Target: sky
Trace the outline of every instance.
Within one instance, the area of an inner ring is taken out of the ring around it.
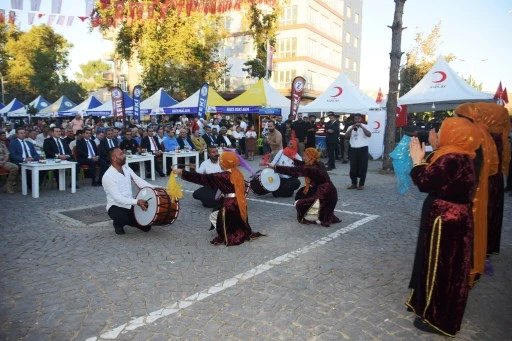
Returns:
[[[402,42],[402,52],[408,52],[415,46],[414,35],[421,31],[425,36],[429,34],[437,23],[441,22],[441,35],[438,54],[453,54],[458,58],[449,64],[454,70],[465,77],[472,75],[475,80],[483,85],[483,90],[494,93],[500,81],[512,92],[512,68],[509,63],[512,58],[512,0],[407,0],[404,7],[403,24],[407,28],[403,31]],[[360,89],[375,92],[380,88],[387,94],[389,74],[389,54],[391,47],[391,30],[387,26],[392,24],[395,4],[393,0],[363,0],[361,50],[362,48]],[[53,24],[52,28],[74,45],[69,54],[70,66],[66,74],[71,78],[79,69],[79,65],[102,57],[104,51],[113,50],[112,42],[103,40],[97,30],[89,32],[88,21],[82,22],[76,17],[71,26]],[[61,15],[85,16],[85,0],[62,0]],[[21,25],[21,30],[29,30],[28,15],[30,11],[30,0],[23,0],[24,9],[18,12],[17,22]],[[51,8],[51,0],[41,0],[40,13],[47,13],[41,18],[35,18],[34,24],[47,23]],[[11,9],[11,0],[0,0],[0,9]]]

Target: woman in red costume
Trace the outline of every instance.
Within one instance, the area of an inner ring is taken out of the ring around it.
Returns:
[[[336,188],[331,181],[324,164],[319,161],[320,156],[320,152],[314,148],[307,148],[304,152],[304,161],[294,160],[294,167],[281,166],[277,165],[274,166],[270,165],[278,173],[293,176],[305,176],[305,187],[298,190],[296,198],[300,198],[294,203],[297,211],[297,218],[300,223],[307,224],[320,224],[328,228],[330,224],[342,222],[339,218],[334,215],[334,210],[336,206],[338,198]]]
[[[406,305],[418,316],[413,324],[419,329],[444,335],[454,336],[460,329],[469,291],[469,277],[471,266],[473,226],[472,201],[476,191],[477,179],[473,160],[481,143],[480,134],[477,127],[465,118],[453,117],[444,120],[439,132],[439,146],[428,163],[424,161],[425,155],[425,145],[420,143],[417,137],[413,137],[410,144],[410,153],[414,166],[410,174],[413,181],[420,191],[428,193],[423,205],[420,227],[412,275],[409,287],[413,290]]]
[[[202,174],[194,173],[179,169],[173,170],[174,174],[181,174],[182,179],[201,185],[217,188],[223,193],[220,210],[212,213],[212,215],[216,215],[216,230],[219,235],[210,242],[215,245],[223,244],[227,246],[243,244],[241,243],[264,235],[258,232],[253,232],[248,222],[247,205],[245,195],[245,184],[243,175],[238,168],[240,161],[238,157],[234,152],[224,151],[220,156],[219,163],[224,172],[211,174]]]

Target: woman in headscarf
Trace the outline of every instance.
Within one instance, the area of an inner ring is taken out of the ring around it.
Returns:
[[[413,324],[419,329],[444,335],[454,336],[460,329],[469,291],[469,278],[472,254],[473,226],[472,201],[476,190],[477,179],[473,160],[481,143],[480,135],[477,127],[465,118],[453,117],[444,120],[439,132],[439,146],[428,163],[424,161],[425,153],[425,145],[420,143],[417,137],[412,137],[410,145],[410,153],[414,166],[410,174],[414,184],[418,186],[419,191],[429,193],[423,204],[420,227],[412,275],[409,287],[413,290],[406,304],[418,316]]]
[[[475,170],[478,180],[478,184],[475,196],[473,199],[473,216],[474,222],[473,245],[473,262],[470,277],[470,287],[484,274],[487,251],[488,229],[488,219],[487,214],[489,197],[488,199],[489,190],[488,185],[489,177],[497,173],[499,161],[495,144],[491,136],[480,112],[476,107],[474,103],[465,103],[457,107],[454,111],[454,116],[466,118],[476,125],[480,133],[481,145],[477,152],[475,166]]]
[[[298,143],[296,139],[291,139],[288,143],[287,147],[279,151],[269,164],[272,166],[277,165],[293,167],[294,165],[294,160],[302,161],[301,157],[298,153]],[[283,174],[279,174],[280,178],[280,185],[278,189],[271,194],[275,197],[292,197],[295,191],[300,187],[300,181],[296,176],[292,176]]]
[[[223,172],[211,174],[200,174],[178,169],[172,171],[176,174],[181,174],[182,179],[198,184],[219,189],[224,194],[221,198],[221,207],[219,211],[214,211],[210,217],[215,224],[218,235],[210,242],[215,245],[223,244],[227,246],[242,244],[246,241],[262,236],[260,232],[253,232],[248,222],[247,205],[245,195],[245,184],[243,175],[238,168],[240,161],[238,156],[233,152],[225,150],[220,156],[219,162]]]
[[[294,160],[294,167],[290,167],[277,165],[268,165],[278,173],[293,176],[305,176],[305,186],[297,191],[295,206],[297,211],[297,218],[300,223],[307,224],[320,224],[328,228],[330,224],[342,222],[339,218],[334,215],[334,210],[336,206],[338,198],[336,188],[331,181],[326,169],[323,163],[319,161],[320,157],[320,152],[314,148],[307,148],[304,152],[304,161]]]
[[[511,155],[508,139],[508,135],[510,131],[510,120],[507,109],[502,106],[497,104],[479,102],[474,105],[479,110],[483,122],[487,127],[495,143],[499,162],[496,174],[489,177],[488,209],[487,216],[488,231],[487,238],[487,254],[496,254],[500,252],[501,234],[503,222],[504,200],[504,176],[508,175]]]

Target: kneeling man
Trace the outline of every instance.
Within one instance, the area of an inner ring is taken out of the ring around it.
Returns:
[[[202,162],[200,166],[196,171],[197,173],[202,174],[209,174],[218,173],[222,172],[219,161],[219,153],[217,147],[211,146],[208,149],[208,159]],[[209,208],[217,208],[219,205],[219,201],[215,199],[217,188],[204,186],[193,192],[193,198],[201,201],[203,206]]]
[[[292,139],[288,143],[287,147],[279,151],[269,164],[273,167],[275,165],[292,167],[294,166],[293,159],[297,160],[302,161],[301,157],[298,153],[298,144],[296,140]],[[278,189],[271,194],[275,197],[292,197],[295,191],[300,187],[300,180],[296,177],[288,176],[290,175],[279,174],[280,178],[280,185]]]

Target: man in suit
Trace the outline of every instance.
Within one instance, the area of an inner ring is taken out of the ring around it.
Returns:
[[[160,176],[163,177],[165,176],[162,170],[162,159],[161,157],[163,152],[163,148],[160,143],[158,139],[154,136],[154,132],[153,128],[148,128],[147,131],[148,134],[142,139],[141,144],[141,148],[146,150],[154,155],[155,160],[154,160],[157,171]],[[150,168],[150,162],[146,160],[146,173]]]
[[[217,138],[217,145],[226,147],[230,148],[234,148],[235,144],[234,142],[228,134],[227,136],[227,129],[224,125],[223,127],[221,127],[220,133]]]
[[[77,158],[78,166],[86,165],[90,168],[87,171],[86,175],[92,179],[92,186],[101,186],[101,179],[97,175],[97,165],[99,165],[99,160],[98,149],[93,139],[91,139],[92,131],[90,128],[86,128],[83,134],[83,138],[77,140],[76,145]]]
[[[110,166],[109,151],[114,148],[118,147],[119,143],[117,139],[114,139],[113,134],[113,130],[110,128],[105,131],[105,137],[100,141],[99,148],[99,154],[100,174],[99,179],[101,184],[101,180],[104,174]]]
[[[46,157],[50,159],[71,160],[73,159],[72,153],[67,142],[63,139],[61,139],[61,127],[51,127],[50,130],[50,137],[46,138],[43,143],[43,150],[45,153]]]
[[[180,149],[185,149],[186,146],[190,147],[190,150],[195,150],[194,145],[191,139],[187,134],[187,130],[183,129],[180,129],[179,136],[177,137],[177,141],[180,147]]]
[[[40,157],[36,150],[34,146],[31,142],[25,141],[26,136],[26,132],[24,128],[17,128],[15,133],[17,138],[12,139],[9,144],[9,148],[10,160],[14,163],[18,165],[24,162],[39,161]],[[42,171],[39,176],[40,181],[39,185],[41,185],[46,174],[46,171]],[[31,177],[28,173],[27,179],[27,183],[29,188],[31,188]]]
[[[340,125],[333,112],[328,112],[329,121],[325,123],[326,141],[326,146],[328,157],[328,165],[327,170],[331,170],[336,168],[335,165],[336,149],[338,148],[339,140],[339,135]]]
[[[214,146],[216,146],[216,142],[215,138],[212,134],[212,129],[210,126],[206,126],[205,129],[205,134],[202,135],[202,137],[205,141],[207,145],[207,148]]]

